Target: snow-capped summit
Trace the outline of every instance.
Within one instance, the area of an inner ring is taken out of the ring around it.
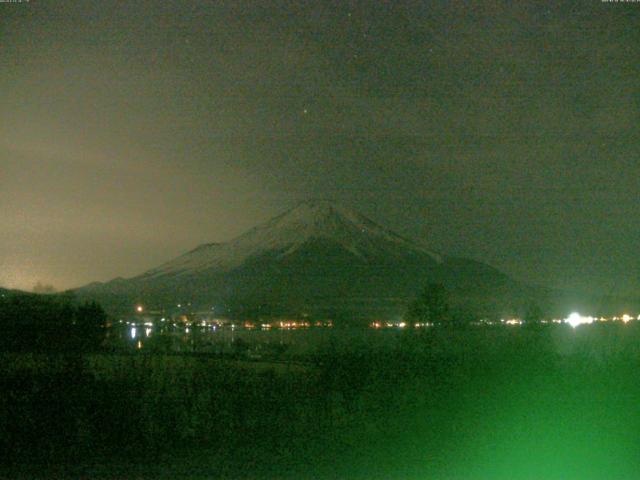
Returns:
[[[309,241],[325,241],[342,248],[360,259],[387,257],[388,258],[403,257],[408,254],[429,256],[434,261],[441,262],[440,256],[420,244],[410,241],[375,223],[357,212],[334,204],[326,200],[309,200],[301,203],[284,213],[246,232],[230,242],[222,244],[205,244],[155,269],[146,272],[142,277],[154,277],[160,275],[194,273],[199,271],[212,269],[227,271],[239,266],[248,259],[269,252],[274,252],[280,257],[285,257],[301,248]]]
[[[333,318],[334,314],[349,318],[398,318],[424,285],[430,282],[443,283],[454,295],[460,308],[469,309],[472,304],[484,312],[492,311],[497,315],[531,295],[537,295],[534,290],[520,284],[490,266],[471,260],[437,255],[420,243],[403,238],[354,211],[324,200],[312,200],[304,202],[226,243],[207,243],[139,276],[86,287],[76,290],[80,298],[98,300],[114,312],[130,312],[133,305],[141,302],[163,308],[189,301],[196,308],[210,308],[214,305],[239,318],[266,309],[273,315],[315,314],[319,318]]]

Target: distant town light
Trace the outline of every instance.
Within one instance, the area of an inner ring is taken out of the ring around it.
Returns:
[[[625,323],[629,322],[632,319],[630,315],[626,314],[625,313],[622,317],[622,321]]]
[[[572,312],[566,320],[564,321],[574,328],[578,327],[579,325],[586,324],[590,324],[594,321],[593,317],[585,317],[576,312]]]
[[[141,305],[137,305],[139,306],[136,306],[136,311],[139,313],[143,312],[143,307]]]

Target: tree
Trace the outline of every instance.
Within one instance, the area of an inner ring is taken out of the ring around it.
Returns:
[[[107,317],[103,309],[95,302],[77,305],[72,295],[67,293],[50,295],[16,293],[0,298],[0,328],[2,332],[0,339],[0,350],[47,352],[78,352],[93,351],[99,348],[106,333],[105,326]]]
[[[418,296],[409,306],[407,314],[407,319],[413,323],[424,323],[441,324],[445,323],[450,319],[449,312],[449,306],[447,298],[447,293],[444,285],[439,283],[429,283]]]
[[[94,351],[100,348],[105,337],[105,328],[107,321],[107,315],[99,304],[94,301],[77,306],[73,323],[78,343],[78,348],[82,351]]]
[[[532,301],[527,304],[525,309],[524,318],[525,323],[531,325],[540,323],[543,318],[543,314],[542,310],[538,304]]]

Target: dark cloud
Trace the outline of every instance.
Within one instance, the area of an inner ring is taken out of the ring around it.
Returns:
[[[526,280],[563,286],[630,291],[640,287],[636,242],[640,230],[635,220],[639,164],[640,10],[636,5],[586,1],[545,4],[501,2],[121,2],[108,6],[94,1],[0,4],[0,220],[0,284],[28,289],[39,280],[62,288],[121,275],[133,275],[205,241],[224,241],[300,200],[312,196],[334,198],[409,236],[426,238],[435,249],[485,260]]]

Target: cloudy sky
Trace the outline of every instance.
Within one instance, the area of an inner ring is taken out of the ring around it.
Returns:
[[[203,243],[227,240],[309,197],[330,198],[412,238],[423,238],[436,250],[483,260],[521,279],[556,286],[631,293],[640,289],[640,3],[604,3],[598,0],[564,2],[360,1],[59,1],[33,0],[21,3],[0,3],[0,286],[30,289],[39,281],[62,289],[119,276],[132,276]]]

